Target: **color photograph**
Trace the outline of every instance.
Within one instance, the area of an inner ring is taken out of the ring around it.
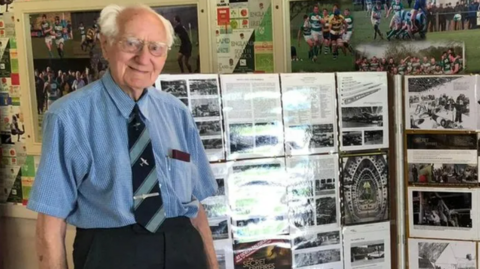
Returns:
[[[56,12],[30,15],[31,42],[34,68],[34,76],[39,130],[41,130],[43,115],[56,100],[97,80],[104,74],[108,67],[108,62],[103,58],[100,43],[99,11],[86,11],[84,12]],[[163,7],[154,9],[172,23],[175,32],[176,40],[168,55],[163,72],[172,74],[179,73],[199,73],[198,38],[197,32],[198,28],[197,6],[182,6],[180,7]]]
[[[385,71],[393,75],[440,75],[459,74],[464,73],[465,69],[464,54],[465,56],[464,44],[456,41],[437,42],[423,41],[415,42],[383,42],[363,44],[356,46],[356,56],[355,67],[356,71],[368,72]]]
[[[350,40],[353,38],[354,26],[354,19],[351,0],[343,0],[337,1],[329,0],[323,1],[290,1],[289,8],[290,21],[291,59],[291,72],[321,72],[352,71],[354,67],[354,50]]]
[[[480,39],[471,37],[480,34],[480,29],[477,24],[477,12],[479,8],[479,2],[471,0],[451,1],[400,0],[353,0],[354,10],[351,15],[355,18],[355,33],[352,37],[351,44],[373,44],[381,42],[416,42],[420,40],[431,42],[440,42],[452,40],[465,43],[465,69],[467,73],[480,71],[480,61],[467,62],[468,59],[474,59],[480,57],[479,45]]]

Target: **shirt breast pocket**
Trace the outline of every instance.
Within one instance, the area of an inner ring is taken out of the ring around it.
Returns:
[[[189,203],[192,199],[193,185],[191,175],[191,167],[192,163],[169,158],[169,163],[170,161],[168,172],[170,182],[177,198],[183,203]]]

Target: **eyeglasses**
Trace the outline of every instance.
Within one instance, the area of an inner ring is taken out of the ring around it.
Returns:
[[[162,57],[166,55],[168,50],[170,49],[167,44],[160,42],[146,42],[143,40],[131,37],[126,38],[122,39],[119,42],[121,50],[128,53],[133,53],[138,54],[146,44],[148,47],[149,52],[155,57]]]

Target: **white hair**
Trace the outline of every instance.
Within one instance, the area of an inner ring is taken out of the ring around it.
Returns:
[[[150,7],[142,4],[137,4],[129,6],[121,6],[114,4],[112,4],[107,6],[101,11],[99,20],[98,21],[100,28],[100,32],[111,42],[116,38],[119,33],[118,21],[118,17],[123,11],[128,9],[141,10],[145,11],[150,12],[158,17],[162,23],[165,28],[167,38],[166,43],[170,49],[173,44],[175,39],[175,35],[173,27],[170,21],[165,18]]]

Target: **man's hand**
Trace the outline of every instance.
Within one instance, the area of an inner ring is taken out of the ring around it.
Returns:
[[[62,219],[46,215],[39,213],[38,215],[36,227],[36,246],[39,269],[68,269],[65,246],[66,222]]]
[[[213,240],[206,213],[200,202],[199,205],[199,210],[198,214],[196,218],[190,219],[193,225],[199,232],[202,238],[207,258],[208,268],[211,269],[219,269],[219,267],[213,243]]]

